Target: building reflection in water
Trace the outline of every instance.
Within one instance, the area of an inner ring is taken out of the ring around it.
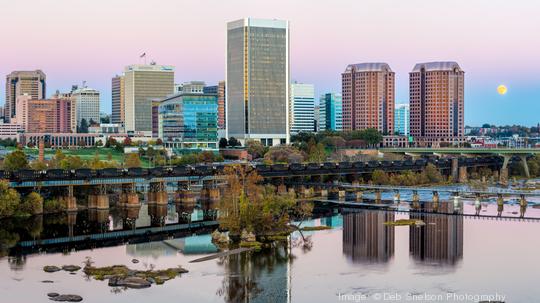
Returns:
[[[425,225],[420,227],[411,226],[409,232],[409,248],[411,257],[416,261],[431,264],[446,264],[453,265],[459,262],[463,257],[463,216],[459,215],[449,215],[428,213],[432,211],[432,203],[423,203],[421,209],[427,213],[411,213],[409,218],[424,221]],[[438,208],[445,213],[449,213],[453,211],[452,203],[439,203]]]
[[[217,294],[223,297],[225,302],[274,302],[279,303],[291,301],[290,290],[290,254],[287,243],[281,243],[269,249],[258,252],[246,252],[232,255],[220,259],[219,264],[223,265],[225,269],[225,276],[221,288],[218,289]]]
[[[343,216],[343,253],[355,263],[372,262],[387,262],[394,256],[394,244],[395,232],[393,227],[384,225],[386,221],[394,221],[395,216],[393,212],[362,210],[362,211],[345,214]]]

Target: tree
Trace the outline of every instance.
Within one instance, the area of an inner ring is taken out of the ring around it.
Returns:
[[[222,148],[226,148],[228,144],[228,140],[225,138],[220,138],[219,143],[219,148],[224,149]]]
[[[27,158],[25,154],[22,150],[16,150],[5,157],[3,164],[4,170],[11,171],[13,171],[28,168],[28,162]]]
[[[10,188],[8,181],[4,180],[0,180],[0,217],[7,217],[13,215],[17,209],[20,202],[20,196],[18,192],[14,189]]]
[[[372,181],[374,184],[381,185],[385,185],[389,184],[390,180],[388,174],[385,172],[381,170],[377,169],[378,170],[373,171],[372,176]]]
[[[59,162],[59,168],[67,170],[78,169],[82,168],[85,166],[83,161],[82,160],[79,156],[71,156],[71,155],[66,157]]]
[[[20,204],[18,209],[19,209],[21,213],[26,214],[32,215],[41,214],[43,213],[43,197],[39,194],[35,192],[32,192],[26,196]]]
[[[368,129],[363,130],[362,134],[360,139],[361,139],[367,142],[370,146],[374,146],[379,144],[382,140],[383,138],[381,133],[376,129],[372,128],[368,128]]]
[[[304,161],[304,156],[301,151],[291,146],[284,145],[282,146],[275,146],[271,147],[264,157],[265,161],[272,163],[299,163]]]
[[[159,146],[163,145],[163,140],[160,138],[159,137],[156,141],[156,145]]]
[[[444,179],[444,178],[435,165],[431,163],[428,163],[424,169],[422,173],[425,177],[429,183],[439,183],[445,180]]]
[[[79,133],[88,133],[88,125],[89,127],[87,120],[83,118],[81,121],[77,131]]]
[[[132,168],[141,167],[141,161],[138,153],[130,153],[126,155],[125,162],[125,166],[129,168]]]
[[[43,162],[38,160],[35,160],[30,163],[30,168],[36,170],[43,170],[47,169],[47,164]]]
[[[241,146],[241,145],[240,141],[235,138],[236,137],[231,137],[228,142],[228,143],[230,147],[234,147]]]
[[[130,137],[126,137],[123,142],[123,145],[126,146],[130,146],[132,145],[132,141]]]
[[[95,146],[98,147],[102,147],[103,145],[103,144],[102,140],[98,140],[95,142]]]
[[[100,117],[101,124],[102,123],[106,124],[110,123],[110,116],[108,115],[104,115]]]
[[[321,143],[315,143],[315,139],[312,139],[308,142],[307,147],[308,161],[313,162],[322,162],[326,160],[326,153],[324,145]]]
[[[267,148],[263,146],[261,142],[259,141],[253,140],[249,140],[246,142],[246,146],[247,152],[253,157],[251,158],[255,159],[263,157],[267,150]]]

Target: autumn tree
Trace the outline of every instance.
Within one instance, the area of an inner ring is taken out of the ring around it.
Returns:
[[[27,158],[25,154],[22,150],[17,150],[7,155],[4,159],[3,166],[4,170],[11,171],[13,171],[28,168],[28,162]]]
[[[139,155],[136,153],[130,153],[126,155],[125,162],[125,166],[129,168],[141,167],[141,161]]]

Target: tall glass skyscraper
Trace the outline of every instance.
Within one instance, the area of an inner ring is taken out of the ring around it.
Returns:
[[[404,135],[408,136],[410,132],[409,131],[409,105],[407,104],[396,104],[395,109],[394,117],[395,127],[395,132],[399,134],[400,135]]]
[[[159,131],[158,136],[163,140],[166,147],[186,149],[216,149],[218,139],[217,116],[218,105],[217,94],[205,93],[181,93],[167,97],[161,101],[159,107],[159,123],[158,127]]]
[[[342,107],[342,98],[341,94],[333,93],[327,93],[320,96],[319,115],[320,115],[319,120],[320,125],[319,126],[319,131],[330,130],[339,131],[343,130]]]
[[[276,145],[289,142],[289,26],[288,21],[246,18],[228,23],[227,32],[227,49],[226,96],[227,136],[238,138],[241,142],[247,139],[259,140],[264,145]]]
[[[290,112],[290,134],[296,134],[300,132],[311,132],[315,131],[315,119],[314,114],[315,98],[314,85],[311,84],[291,83]]]

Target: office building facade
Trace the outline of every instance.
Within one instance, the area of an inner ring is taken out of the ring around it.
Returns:
[[[148,65],[131,65],[126,67],[124,72],[125,78],[125,127],[127,132],[138,132],[148,136],[152,136],[152,100],[160,98],[164,98],[173,93],[174,87],[174,67],[154,64]]]
[[[410,133],[418,144],[435,145],[445,142],[456,144],[464,141],[464,72],[456,62],[429,62],[416,64],[413,70],[410,74]]]
[[[4,109],[4,122],[10,122],[16,115],[16,100],[18,96],[27,94],[32,99],[46,99],[46,75],[40,70],[36,70],[34,71],[15,71],[6,76],[6,93]]]
[[[341,94],[331,93],[327,93],[320,96],[319,107],[319,131],[329,130],[336,131],[343,131],[342,102],[342,98]]]
[[[86,121],[87,125],[91,125],[91,122],[100,123],[100,92],[94,89],[86,87],[81,87],[83,88],[78,88],[71,92],[72,97],[75,103],[76,109],[76,116],[77,126],[80,126],[83,119]]]
[[[395,131],[398,135],[408,136],[410,133],[410,116],[409,105],[407,104],[396,104],[394,115]]]
[[[394,130],[394,123],[393,119],[394,115],[394,81],[395,75],[387,63],[363,63],[359,64],[350,64],[342,75],[343,120],[343,129],[348,131],[353,130],[360,130],[369,128],[373,128],[384,134],[393,134]]]
[[[113,77],[111,82],[112,86],[111,96],[112,106],[111,122],[118,124],[123,124],[125,119],[125,79],[124,75],[118,75]]]
[[[291,83],[290,101],[289,103],[290,107],[289,118],[290,132],[291,136],[300,132],[315,132],[315,118],[314,114],[315,100],[315,95],[314,84]]]
[[[72,117],[72,100],[68,98],[46,99],[32,99],[32,96],[27,95],[23,95],[18,97],[16,101],[18,114],[17,115],[16,122],[21,125],[25,132],[30,133],[71,133],[71,122],[74,117]]]
[[[228,23],[227,33],[226,105],[227,136],[236,138],[244,143],[249,139],[257,140],[267,146],[289,143],[289,25],[287,21],[246,18]]]
[[[218,105],[216,94],[194,93],[180,93],[164,98],[159,104],[159,110],[158,135],[163,141],[165,146],[170,148],[187,149],[216,149],[218,145],[218,129],[217,125]]]

